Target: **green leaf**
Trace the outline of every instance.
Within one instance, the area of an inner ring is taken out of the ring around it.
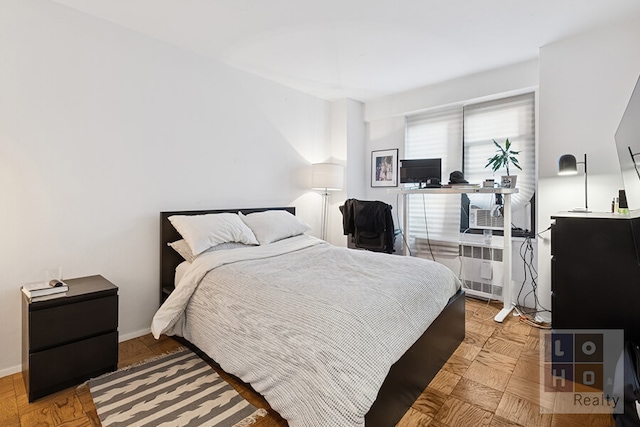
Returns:
[[[496,173],[500,168],[504,167],[509,175],[509,166],[512,164],[519,169],[522,170],[516,157],[521,151],[511,151],[512,142],[507,138],[504,143],[504,147],[498,143],[495,139],[492,140],[494,144],[498,149],[496,154],[492,157],[487,159],[487,163],[484,168],[490,167]]]

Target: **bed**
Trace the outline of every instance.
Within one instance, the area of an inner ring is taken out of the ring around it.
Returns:
[[[413,344],[407,345],[405,350],[386,370],[382,379],[375,383],[377,388],[372,403],[365,401],[369,408],[363,419],[366,427],[393,426],[398,422],[464,338],[464,292],[458,287],[452,291],[452,295],[444,300],[442,308],[434,316],[433,320],[425,331],[420,333]],[[219,352],[218,347],[226,347],[223,345],[211,343],[211,334],[220,329],[227,330],[228,324],[221,325],[204,326],[203,320],[192,320],[198,316],[189,304],[184,310],[184,314],[189,310],[189,315],[183,314],[178,322],[169,328],[155,327],[154,335],[168,330],[169,333],[188,337],[187,342],[201,354],[204,354],[229,373],[239,377],[259,392],[263,394],[272,407],[279,412],[278,407],[279,403],[270,401],[270,396],[272,384],[265,384],[261,379],[253,378],[251,373],[246,372],[246,367],[237,367],[228,360],[224,360],[227,356]],[[176,275],[176,268],[184,262],[183,258],[172,248],[167,244],[179,240],[183,237],[170,222],[169,217],[227,213],[236,213],[240,211],[246,215],[253,213],[268,211],[286,211],[295,216],[295,209],[290,207],[284,208],[263,208],[161,212],[160,273],[161,280],[160,287],[160,301],[163,302],[169,298],[169,303],[162,306],[160,312],[175,299],[182,290],[184,282],[197,282],[200,279],[183,278],[177,290],[174,282]],[[298,236],[281,242],[275,242],[268,247],[272,247],[290,245],[301,245],[301,249],[288,247],[283,251],[289,256],[298,256],[295,262],[300,262],[311,257],[319,259],[337,249],[350,252],[341,252],[340,257],[351,256],[353,252],[361,252],[343,248],[329,248],[330,245],[320,241],[313,242],[305,236]],[[264,350],[266,354],[258,354],[258,359],[251,361],[249,356],[256,352],[252,350],[247,352],[247,362],[252,368],[261,364],[257,360],[265,360],[265,365],[272,366],[269,362],[272,350]],[[268,265],[280,265],[282,270],[287,270],[289,261],[284,261],[284,255],[277,254],[272,258],[268,257]],[[284,382],[284,377],[288,377],[293,374],[286,369],[282,370],[276,366],[270,376],[280,382]],[[199,295],[204,295],[207,289],[205,285],[200,286],[196,283],[191,301],[201,300],[211,301]],[[233,264],[232,268],[236,268],[244,262],[251,262],[256,263],[265,262],[261,254],[258,260],[248,261],[232,259],[228,264]],[[401,261],[401,257],[384,254],[375,254],[384,258],[384,262],[395,259],[399,260],[394,262],[415,262],[408,259]],[[396,341],[396,334],[383,331],[367,331],[371,333],[394,338],[389,341]],[[199,269],[204,272],[209,266],[204,266],[195,267],[199,261],[189,268],[195,271]],[[245,274],[243,270],[235,270],[230,274],[234,277]],[[307,322],[306,318],[301,320],[296,319],[294,324]],[[260,250],[251,248],[242,255]],[[308,421],[297,420],[298,424],[305,425]],[[314,337],[319,343],[327,338]],[[191,326],[193,330],[189,331],[189,321],[197,326]],[[295,335],[298,331],[292,331],[285,336]],[[246,331],[234,332],[241,337]],[[301,291],[301,297],[306,298],[306,291]],[[236,289],[240,287],[237,281],[232,288]],[[365,373],[357,374],[359,378],[369,374]],[[359,421],[353,423],[354,426],[363,424]],[[351,406],[356,406],[363,403],[358,401]],[[262,278],[258,277],[256,283],[260,284]],[[226,251],[224,255],[231,254],[231,251]],[[300,304],[305,305],[307,301],[303,300]],[[314,351],[322,352],[320,347]],[[307,320],[314,323],[317,319]],[[251,313],[242,315],[251,317]],[[250,341],[243,345],[252,345]],[[252,270],[247,267],[243,267],[248,271]],[[278,346],[286,346],[282,342]],[[221,363],[218,359],[222,359],[225,363]],[[190,303],[192,305],[196,305],[195,301]],[[255,379],[258,386],[252,381]],[[378,257],[375,261],[382,260]],[[306,336],[302,340],[310,338]],[[194,277],[199,276],[194,273]],[[283,342],[288,341],[283,338]]]

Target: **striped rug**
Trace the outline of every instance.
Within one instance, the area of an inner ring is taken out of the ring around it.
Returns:
[[[244,399],[205,362],[190,350],[183,348],[176,352],[87,381],[100,419],[104,427],[115,427],[162,426],[173,427],[194,426],[225,427],[244,427],[252,424],[267,413],[262,409],[258,410]]]

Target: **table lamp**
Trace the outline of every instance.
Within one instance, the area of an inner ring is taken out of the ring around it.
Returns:
[[[565,154],[560,157],[559,162],[559,175],[572,175],[577,174],[577,164],[584,164],[584,182],[585,204],[585,208],[575,208],[571,211],[580,212],[591,212],[588,210],[587,193],[587,156],[588,155],[584,154],[584,162],[577,162],[576,157],[570,154]]]

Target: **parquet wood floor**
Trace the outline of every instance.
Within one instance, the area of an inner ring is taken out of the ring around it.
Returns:
[[[613,427],[614,423],[610,415],[553,414],[552,409],[559,403],[549,398],[541,400],[539,396],[540,369],[538,330],[510,316],[501,324],[494,322],[493,317],[499,310],[500,304],[490,304],[467,297],[466,312],[466,338],[396,427],[469,427],[473,426],[504,427]],[[57,426],[74,427],[101,426],[87,387],[71,387],[28,405],[22,375],[18,374],[0,378],[0,427]],[[167,352],[180,346],[179,342],[167,337],[156,340],[147,335],[120,343],[119,352],[119,367],[124,367]],[[256,406],[269,409],[268,404],[258,395],[225,374],[221,373],[246,398]],[[287,427],[286,422],[270,409],[269,415],[256,423],[255,427]]]

